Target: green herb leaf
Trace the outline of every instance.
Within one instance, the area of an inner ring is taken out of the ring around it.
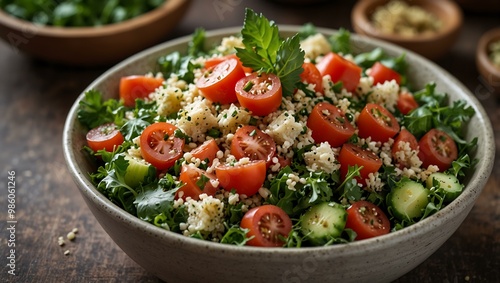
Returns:
[[[298,35],[286,39],[282,41],[279,36],[279,32],[278,28],[274,22],[270,21],[261,14],[257,14],[250,9],[246,9],[244,25],[242,31],[243,43],[246,48],[236,48],[237,54],[244,66],[249,67],[258,72],[273,73],[279,77],[283,88],[284,95],[291,95],[295,89],[295,85],[300,81],[300,75],[303,71],[301,67],[304,61],[304,51],[300,49],[300,39]]]

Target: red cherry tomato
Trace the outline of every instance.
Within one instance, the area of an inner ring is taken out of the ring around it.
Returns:
[[[165,170],[174,165],[175,161],[183,155],[184,139],[178,138],[174,136],[174,133],[177,128],[173,125],[165,122],[160,122],[149,125],[140,136],[140,148],[143,158],[154,166],[159,170]]]
[[[329,143],[331,147],[339,147],[343,144],[348,141],[350,137],[355,133],[355,129],[342,112],[336,106],[325,102],[316,104],[308,118],[307,127],[311,129],[313,138],[316,143],[327,142]]]
[[[346,90],[351,92],[356,89],[356,88],[359,83],[361,76],[362,69],[354,63],[345,59],[341,56],[332,52],[330,52],[324,56],[324,57],[316,66],[322,76],[330,75],[331,79],[334,83],[341,81],[343,84],[343,86]]]
[[[409,93],[401,93],[398,98],[397,103],[397,108],[403,115],[407,115],[409,113],[413,110],[419,107],[419,105],[416,101],[413,95]]]
[[[371,70],[369,76],[373,77],[374,80],[373,85],[375,85],[379,83],[382,84],[387,81],[390,81],[395,80],[399,86],[401,79],[401,75],[395,71],[388,67],[387,67],[379,62],[376,62],[371,68]]]
[[[372,103],[368,103],[361,112],[358,118],[357,122],[359,131],[358,133],[360,137],[364,138],[371,137],[372,141],[377,141],[384,142],[388,141],[388,139],[393,137],[399,132],[400,128],[399,124],[393,115],[386,109],[382,106],[377,104]]]
[[[409,143],[409,147],[413,150],[417,150],[418,148],[418,142],[414,135],[409,132],[408,130],[404,129],[402,129],[396,137],[393,145],[391,150],[392,152],[392,156],[395,161],[403,167],[410,167],[410,164],[407,164],[406,161],[402,160],[398,160],[397,156],[396,155],[397,152],[401,151],[400,147],[400,143],[405,142]]]
[[[183,165],[180,172],[179,180],[184,184],[177,191],[175,195],[176,199],[182,198],[185,200],[188,196],[195,200],[199,200],[199,195],[204,193],[210,196],[214,196],[218,189],[218,186],[214,186],[212,182],[217,178],[212,174],[210,174],[205,171],[194,166],[187,165]]]
[[[246,76],[242,66],[237,59],[229,58],[214,66],[205,71],[203,75],[196,83],[196,85],[202,94],[208,99],[213,102],[224,104],[232,103],[237,101],[235,90],[235,84],[242,78]]]
[[[205,61],[205,68],[208,69],[228,59],[229,59],[233,58],[238,60],[241,66],[242,66],[245,73],[252,73],[252,69],[248,67],[244,67],[241,62],[241,61],[237,55],[235,54],[230,54],[225,56],[219,57],[214,57],[210,58]]]
[[[300,76],[301,80],[306,82],[309,84],[314,84],[315,86],[314,88],[316,93],[317,92],[323,93],[323,78],[321,74],[317,68],[313,63],[303,63],[302,67],[303,71]]]
[[[276,75],[264,73],[260,74],[254,73],[245,77],[238,81],[235,87],[236,91],[236,95],[240,105],[251,111],[253,115],[261,116],[265,116],[277,110],[281,104],[282,96],[282,88],[280,80]]]
[[[194,157],[199,159],[202,161],[208,159],[208,164],[211,165],[213,160],[216,158],[217,153],[219,150],[219,148],[215,140],[211,140],[205,141],[205,142],[190,152],[193,156]]]
[[[247,196],[251,196],[257,193],[264,183],[266,176],[266,163],[262,160],[256,160],[246,164],[233,166],[229,165],[223,165],[217,166],[215,171],[221,187],[228,191],[236,190],[237,194],[243,194]]]
[[[230,150],[231,154],[237,158],[238,160],[244,157],[248,157],[252,160],[262,160],[266,162],[266,166],[269,167],[276,152],[276,145],[272,137],[253,126],[248,125],[240,128],[236,131],[232,140]]]
[[[246,212],[241,221],[240,227],[249,230],[246,237],[254,237],[246,243],[247,245],[265,247],[280,247],[284,245],[283,239],[286,239],[291,231],[292,227],[292,223],[290,217],[280,208],[274,205],[265,205],[253,208]]]
[[[418,155],[423,164],[423,167],[427,168],[430,165],[437,165],[440,172],[447,170],[451,165],[453,161],[457,159],[458,155],[457,147],[453,139],[449,135],[442,131],[437,129],[432,129],[422,137],[419,142],[419,153]]]
[[[122,144],[124,140],[123,136],[114,123],[107,123],[92,129],[87,133],[86,138],[88,146],[95,152],[103,149],[109,152],[113,152],[114,148]]]
[[[357,235],[355,239],[360,240],[388,234],[390,231],[390,221],[386,215],[379,207],[372,203],[367,201],[358,201],[351,205],[347,210],[347,215],[346,228],[349,228],[355,231]]]
[[[341,165],[340,169],[341,175],[343,181],[348,173],[348,167],[356,165],[363,168],[360,169],[360,176],[354,178],[361,184],[366,184],[365,179],[368,179],[368,175],[371,173],[374,173],[378,171],[382,165],[382,161],[372,152],[361,148],[355,145],[346,143],[342,147],[338,159]]]
[[[162,78],[158,78],[142,76],[129,76],[125,77],[122,77],[120,81],[119,92],[121,100],[123,100],[125,106],[130,107],[134,107],[136,99],[143,99],[147,97],[150,93],[154,92],[156,88],[162,86],[164,80]]]

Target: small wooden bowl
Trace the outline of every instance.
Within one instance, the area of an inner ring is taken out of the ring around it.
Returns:
[[[491,61],[489,57],[489,52],[488,47],[490,43],[500,40],[500,27],[488,31],[483,35],[482,35],[478,43],[476,51],[476,64],[479,72],[484,78],[488,84],[496,93],[500,94],[500,67],[494,65]]]
[[[36,58],[59,64],[74,66],[101,66],[113,64],[148,47],[152,46],[166,39],[166,36],[182,18],[188,7],[191,0],[167,0],[163,5],[149,12],[132,19],[119,23],[106,25],[101,27],[65,27],[39,26],[27,21],[16,18],[0,10],[0,37],[13,48]]]
[[[443,56],[450,49],[457,39],[463,21],[462,17],[462,13],[459,7],[454,1],[444,0],[411,0],[410,5],[414,6],[419,6],[434,15],[442,21],[443,25],[437,33],[419,35],[411,37],[406,37],[398,35],[383,33],[373,26],[371,19],[372,15],[377,7],[385,5],[391,1],[387,0],[359,0],[352,10],[351,20],[354,29],[357,33],[384,40],[396,44],[420,54],[430,59],[437,59]]]

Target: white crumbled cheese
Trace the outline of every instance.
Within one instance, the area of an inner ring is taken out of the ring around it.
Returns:
[[[220,233],[224,231],[224,203],[220,200],[206,194],[201,194],[199,202],[189,198],[184,203],[188,212],[188,219],[184,231],[183,230],[184,235],[191,235],[198,232],[214,234]]]
[[[392,81],[387,81],[382,84],[378,83],[378,84],[372,87],[372,91],[368,93],[367,101],[371,103],[376,103],[382,105],[390,111],[395,111],[395,107],[399,96],[399,86],[395,80],[390,80]]]
[[[305,57],[309,59],[314,59],[319,56],[322,55],[329,53],[331,50],[331,46],[330,44],[324,35],[318,33],[318,34],[313,35],[308,37],[302,41],[301,41],[300,45],[302,49],[303,49],[305,53]]]
[[[275,142],[281,145],[286,149],[290,147],[303,130],[304,125],[295,121],[294,114],[293,112],[285,111],[269,124],[265,132],[273,138]]]
[[[224,37],[221,42],[221,45],[217,47],[217,51],[225,55],[231,54],[236,52],[235,48],[244,48],[244,45],[241,37],[231,36],[227,37]]]
[[[181,129],[188,135],[193,138],[193,141],[204,141],[205,136],[204,135],[207,131],[217,126],[217,118],[213,114],[211,108],[211,102],[198,96],[194,102],[187,107],[186,106],[182,112],[181,110],[177,119],[177,126]]]
[[[217,116],[218,126],[222,131],[223,135],[227,135],[229,133],[234,133],[239,125],[249,124],[247,123],[250,121],[251,117],[250,113],[244,109],[237,106],[232,103],[229,108],[224,110]]]
[[[328,142],[324,142],[317,146],[313,146],[310,151],[309,151],[304,154],[304,158],[306,165],[307,169],[313,171],[321,170],[325,172],[330,174],[332,173],[340,168],[340,164],[338,164],[336,157],[337,153],[331,147]]]
[[[181,109],[181,101],[183,100],[184,92],[179,88],[174,86],[168,85],[165,87],[156,89],[153,98],[157,103],[158,107],[157,111],[159,115],[166,116],[171,115],[169,114],[175,113]]]

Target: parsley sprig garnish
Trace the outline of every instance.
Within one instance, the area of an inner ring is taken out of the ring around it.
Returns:
[[[249,67],[258,72],[273,73],[279,77],[282,85],[284,96],[293,94],[297,83],[300,82],[300,75],[303,71],[302,66],[304,59],[304,52],[300,47],[300,39],[298,35],[293,36],[282,40],[279,35],[279,30],[276,24],[272,21],[270,21],[261,14],[256,13],[250,9],[246,9],[244,24],[241,32],[243,41],[245,48],[236,48],[237,54],[244,66]]]

